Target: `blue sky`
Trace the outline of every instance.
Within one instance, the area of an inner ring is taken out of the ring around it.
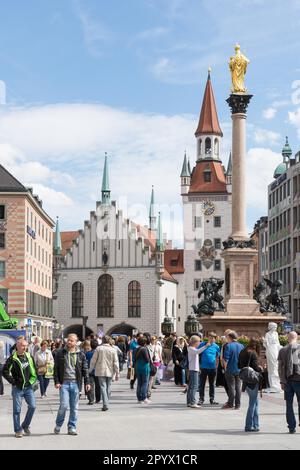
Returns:
[[[114,200],[128,198],[128,205],[148,205],[152,185],[156,185],[156,201],[162,205],[180,204],[179,176],[185,147],[193,163],[196,149],[193,134],[196,128],[208,67],[212,66],[212,79],[221,123],[224,132],[223,161],[227,162],[231,136],[230,112],[226,103],[230,88],[228,61],[237,41],[250,60],[246,82],[249,92],[255,94],[248,111],[248,229],[266,210],[266,187],[280,158],[280,152],[287,134],[294,152],[299,151],[300,125],[300,54],[300,0],[254,0],[209,0],[47,0],[0,0],[0,78],[6,85],[6,98],[0,87],[0,161],[25,183],[32,186],[44,199],[46,208],[53,217],[60,215],[62,229],[80,228],[100,196],[101,175],[104,152],[110,154],[110,180]],[[131,215],[141,222],[148,222],[136,207]]]

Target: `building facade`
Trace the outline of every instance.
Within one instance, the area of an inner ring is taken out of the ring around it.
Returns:
[[[295,324],[300,324],[300,311],[298,311],[299,286],[297,282],[296,269],[296,264],[297,254],[300,249],[298,227],[299,202],[297,189],[298,171],[300,175],[300,166],[298,161],[292,157],[292,152],[287,140],[282,152],[283,161],[276,169],[274,173],[274,180],[268,187],[268,211],[269,243],[268,247],[269,257],[269,276],[272,281],[279,280],[283,282],[281,293],[284,297],[286,301],[288,309],[288,320]]]
[[[7,304],[8,313],[19,320],[19,327],[24,327],[36,334],[45,338],[51,338],[53,328],[52,295],[52,254],[54,222],[43,209],[41,200],[33,194],[32,189],[25,187],[8,172],[4,167],[0,165],[0,294]]]
[[[55,276],[57,280],[57,290],[54,302],[55,317],[64,325],[64,335],[75,331],[81,338],[83,334],[83,321],[86,321],[86,333],[101,331],[110,334],[115,333],[132,335],[134,330],[147,331],[153,334],[161,335],[161,324],[166,316],[174,318],[174,329],[176,325],[177,281],[164,268],[164,242],[162,234],[160,215],[157,224],[154,212],[154,193],[152,189],[149,219],[149,228],[140,226],[125,218],[122,212],[110,198],[107,161],[107,156],[105,160],[102,187],[102,201],[96,203],[96,210],[90,213],[89,220],[85,221],[83,230],[78,231],[74,238],[67,233],[57,231],[54,249],[55,257]]]

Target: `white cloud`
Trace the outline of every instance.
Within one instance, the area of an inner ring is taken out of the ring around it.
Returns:
[[[113,37],[112,33],[108,29],[99,19],[94,17],[82,3],[78,0],[73,1],[76,16],[77,16],[80,22],[82,29],[85,43],[89,53],[93,56],[100,57],[104,54],[106,45],[111,42]]]
[[[180,244],[178,233],[181,232],[181,213],[180,174],[185,148],[193,166],[195,162],[196,148],[194,133],[197,123],[197,116],[185,115],[164,115],[136,113],[99,105],[71,104],[59,104],[50,106],[31,107],[20,109],[11,108],[2,111],[0,118],[0,162],[9,168],[23,184],[33,186],[34,190],[43,200],[44,206],[52,218],[59,214],[63,230],[83,228],[83,221],[89,218],[89,212],[95,209],[95,202],[101,198],[101,187],[104,152],[108,151],[110,182],[112,199],[119,201],[122,208],[132,210],[135,204],[142,205],[143,209],[137,217],[135,222],[148,223],[147,217],[150,199],[151,185],[155,185],[155,195],[156,203],[163,206],[163,225],[169,236],[172,223],[169,219],[170,206],[174,214],[177,241],[176,246]],[[259,210],[259,216],[266,197],[267,185],[271,180],[276,165],[281,161],[281,157],[267,148],[256,148],[249,151],[247,163],[248,187],[248,205]],[[226,122],[221,125],[224,133],[223,146],[223,162],[226,166],[231,139],[231,124]]]
[[[273,145],[278,143],[281,137],[282,136],[278,133],[273,131],[269,131],[264,129],[256,129],[254,133],[254,139],[256,143],[262,144],[266,143],[269,145]]]
[[[0,105],[6,105],[6,85],[4,81],[0,80]]]
[[[296,127],[298,136],[300,139],[300,108],[299,108],[294,111],[290,111],[288,114],[288,118],[290,123]]]
[[[54,189],[38,183],[32,183],[29,180],[24,186],[33,188],[33,193],[38,195],[43,202],[43,204],[47,206],[48,210],[52,211],[59,207],[69,207],[73,205],[72,199],[66,195],[62,192],[54,190]],[[53,214],[49,214],[53,216]]]
[[[137,39],[148,40],[156,39],[161,37],[164,36],[170,32],[170,28],[164,27],[154,27],[156,28],[151,28],[143,31],[138,34]]]
[[[277,109],[273,108],[274,107],[270,107],[264,110],[263,111],[263,116],[264,118],[269,120],[274,118],[277,113]]]
[[[277,153],[268,148],[258,147],[256,148],[252,148],[248,151],[247,160],[247,201],[248,207],[258,209],[258,217],[268,212],[267,211],[267,187],[272,181],[273,175],[277,165],[282,161],[282,157],[280,153]]]

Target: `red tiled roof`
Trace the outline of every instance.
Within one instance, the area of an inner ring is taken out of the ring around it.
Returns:
[[[190,186],[189,193],[227,193],[226,183],[226,179],[221,162],[204,160],[198,162],[192,173],[191,183]],[[211,174],[211,182],[205,182],[204,178],[204,174],[205,170],[210,170]]]
[[[164,261],[165,267],[168,272],[172,275],[173,274],[179,274],[184,273],[184,250],[179,250],[173,249],[171,250],[165,250]]]
[[[218,117],[214,96],[211,80],[209,74],[207,81],[202,106],[198,127],[195,134],[197,136],[203,134],[213,134],[218,135],[222,137],[223,135],[219,122]]]
[[[145,246],[149,246],[151,250],[151,251],[155,251],[156,245],[156,243],[155,232],[154,232],[147,228],[143,226],[134,223],[132,224],[136,227],[138,236],[140,236],[144,238],[144,242]]]
[[[62,251],[62,255],[65,256],[68,249],[71,248],[74,239],[75,240],[78,236],[79,238],[79,231],[70,231],[66,232],[61,232]]]

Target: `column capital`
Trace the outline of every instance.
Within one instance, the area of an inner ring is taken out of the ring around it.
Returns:
[[[227,100],[226,100],[229,105],[230,109],[231,107],[232,114],[246,114],[247,110],[247,108],[253,95],[248,95],[244,94],[240,93],[242,94],[231,94]]]

